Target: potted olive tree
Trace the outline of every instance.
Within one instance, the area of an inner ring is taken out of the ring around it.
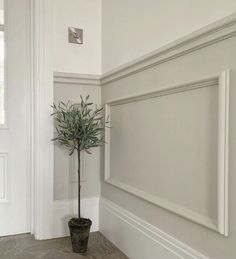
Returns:
[[[52,107],[54,111],[51,116],[54,116],[55,121],[56,135],[53,141],[57,141],[61,145],[67,147],[69,150],[69,155],[71,155],[75,152],[77,152],[78,166],[78,218],[72,218],[68,223],[71,239],[73,251],[77,253],[85,253],[87,250],[90,228],[92,224],[92,220],[81,217],[81,208],[80,203],[81,199],[80,192],[81,194],[80,171],[80,155],[83,150],[88,153],[91,154],[89,150],[91,148],[100,146],[104,144],[104,129],[105,123],[103,117],[103,108],[95,108],[92,102],[88,102],[89,96],[87,96],[85,100],[81,97],[81,102],[78,104],[60,102],[56,105],[54,103]]]

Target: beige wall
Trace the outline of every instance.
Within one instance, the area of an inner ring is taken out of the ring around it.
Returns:
[[[236,109],[236,92],[235,88],[236,78],[236,63],[235,56],[231,54],[236,52],[236,38],[234,37],[202,49],[153,67],[125,78],[110,83],[102,87],[102,102],[112,99],[120,98],[164,87],[198,79],[209,75],[216,74],[228,68],[231,69],[230,110],[230,140],[229,151],[230,155],[229,162],[229,185],[230,190],[229,197],[229,237],[225,238],[216,232],[194,223],[154,205],[106,183],[102,183],[101,193],[103,197],[112,201],[136,215],[192,247],[210,258],[219,259],[232,259],[236,257],[235,247],[236,237],[236,177],[234,173],[236,169],[236,163],[234,158],[236,154],[236,144],[235,140],[236,124],[234,113]],[[151,154],[146,150],[144,159],[148,158]],[[196,195],[203,190],[199,186],[199,189],[194,191]],[[149,178],[149,172],[147,169],[145,177]],[[177,180],[177,175],[168,180]],[[120,154],[116,154],[119,160]],[[133,151],[136,156],[135,147]],[[128,161],[127,166],[132,162]],[[168,181],[164,184],[168,186]],[[188,114],[185,114],[186,118],[187,119]],[[176,189],[171,190],[174,193]],[[212,182],[208,182],[209,186]],[[199,109],[203,107],[199,106]]]
[[[177,1],[169,0],[118,0],[102,0],[102,71],[106,72],[116,67],[141,56],[187,34],[236,11],[236,0],[181,0]]]
[[[63,72],[87,74],[100,74],[101,70],[101,0],[72,0],[68,1],[64,0],[53,0],[53,28],[54,32],[53,37],[53,51],[54,71],[59,72]],[[68,28],[69,26],[81,28],[84,30],[84,45],[68,43]]]
[[[54,72],[86,74],[101,74],[101,0],[53,0],[53,27],[54,31],[53,38],[53,54]],[[54,156],[54,199],[58,200],[76,198],[77,192],[77,184],[74,180],[74,175],[72,175],[72,159],[68,157],[68,151],[55,144]],[[101,101],[100,92],[100,87],[76,84],[66,84],[54,84],[54,101],[66,101],[70,100],[77,103],[80,99],[80,95],[85,96],[89,94],[92,101],[99,105]],[[94,149],[92,155],[86,155],[85,162],[85,173],[86,181],[82,183],[82,197],[89,197],[98,195],[100,191],[100,158],[99,149]],[[84,31],[84,45],[68,43],[68,26],[82,28]]]
[[[218,259],[232,259],[236,257],[235,247],[236,237],[236,187],[236,178],[234,174],[236,163],[234,159],[236,148],[234,132],[236,132],[236,121],[232,111],[236,110],[236,92],[234,88],[236,81],[236,63],[234,55],[236,43],[235,37],[205,48],[122,79],[110,83],[102,87],[102,103],[109,100],[152,90],[193,80],[223,71],[227,68],[231,68],[230,117],[230,161],[229,165],[230,173],[230,213],[229,238],[225,238],[215,232],[143,200],[102,181],[101,195],[178,239],[211,258]],[[205,25],[235,11],[236,1],[183,1],[179,2],[167,1],[120,1],[102,0],[102,33],[102,68],[104,72],[132,60]],[[55,65],[56,71],[85,73],[99,73],[98,66],[94,65],[98,59],[92,55],[84,56],[80,49],[75,46],[68,48],[59,44],[55,40],[57,65]],[[55,170],[54,199],[66,199],[76,197],[76,184],[70,182],[68,157],[65,151],[55,147]],[[100,193],[100,159],[99,150],[86,158],[86,180],[83,184],[82,189],[83,196],[94,196]],[[80,94],[86,95],[90,93],[93,101],[100,104],[100,89],[93,86],[62,84],[55,84],[54,100],[72,100],[77,101]],[[61,4],[59,10],[62,14],[63,6]],[[67,2],[65,1],[67,8],[72,8]],[[117,152],[117,161],[121,158]],[[64,21],[64,29],[68,23]],[[194,189],[198,198],[198,190]],[[187,189],[191,189],[190,182]],[[92,16],[91,20],[96,20]],[[149,151],[145,153],[147,157]]]
[[[68,151],[62,147],[55,144],[54,153],[54,200],[72,199],[77,197],[77,182],[74,181],[75,177],[71,169],[73,166],[72,159],[68,156]],[[80,101],[80,94],[84,97],[90,94],[90,100],[99,106],[101,102],[101,90],[99,86],[94,86],[74,84],[68,84],[54,83],[54,102],[63,101],[67,102],[69,100],[76,103]],[[91,149],[92,153],[91,155],[87,154],[85,156],[85,181],[82,182],[82,188],[81,192],[82,198],[87,197],[91,197],[96,196],[100,194],[100,152],[99,148]]]

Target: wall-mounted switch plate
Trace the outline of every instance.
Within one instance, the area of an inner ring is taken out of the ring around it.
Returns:
[[[68,39],[69,43],[82,44],[83,44],[83,30],[78,28],[70,27],[68,27]]]

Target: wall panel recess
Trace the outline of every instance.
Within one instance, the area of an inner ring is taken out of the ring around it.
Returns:
[[[228,236],[228,123],[229,71],[224,71],[218,75],[214,75],[209,77],[149,92],[114,100],[107,101],[105,105],[106,116],[110,116],[110,125],[106,129],[105,164],[105,178],[106,182],[181,216],[218,232],[223,235]]]

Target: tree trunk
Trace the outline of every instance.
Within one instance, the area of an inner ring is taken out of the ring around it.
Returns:
[[[78,151],[77,149],[78,155],[78,218],[81,218],[81,211],[80,198],[81,200],[80,194],[81,190],[80,175],[80,147],[78,143]]]

